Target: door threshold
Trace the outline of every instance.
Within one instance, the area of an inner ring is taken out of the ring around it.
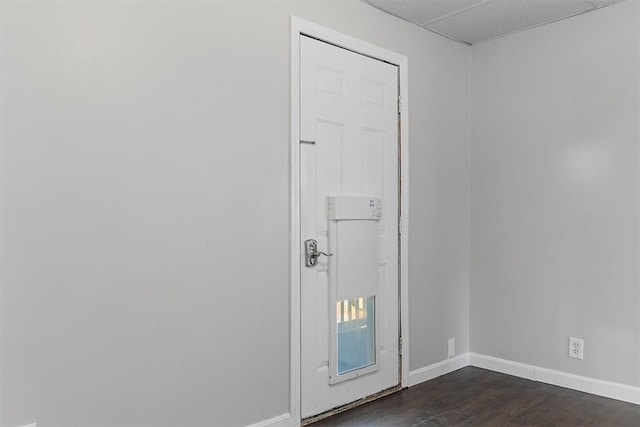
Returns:
[[[395,386],[381,391],[369,396],[341,406],[332,409],[317,415],[312,416],[301,420],[301,427],[311,424],[329,417],[349,410],[389,395],[402,390],[401,383]]]

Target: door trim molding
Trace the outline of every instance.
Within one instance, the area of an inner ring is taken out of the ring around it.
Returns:
[[[408,262],[409,186],[409,155],[408,58],[405,56],[295,16],[291,16],[290,49],[290,162],[290,220],[289,224],[290,262],[290,412],[294,425],[299,425],[301,418],[301,344],[300,279],[301,266],[300,233],[300,130],[299,126],[300,116],[300,35],[307,35],[352,51],[397,65],[399,69],[399,93],[403,101],[400,118],[401,204],[402,217],[400,225],[400,290],[401,366],[401,384],[403,388],[409,386]]]

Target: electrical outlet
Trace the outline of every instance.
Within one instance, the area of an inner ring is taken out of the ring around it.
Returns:
[[[455,338],[450,338],[448,341],[448,356],[449,358],[455,356]]]
[[[569,337],[569,357],[578,359],[583,360],[584,356],[584,340],[580,338]]]

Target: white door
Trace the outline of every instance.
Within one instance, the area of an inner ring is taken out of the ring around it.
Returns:
[[[395,386],[399,384],[398,213],[399,208],[398,162],[398,70],[396,66],[301,35],[300,48],[301,67],[300,96],[301,109],[300,184],[301,246],[303,255],[301,270],[301,367],[302,417],[307,418]],[[331,256],[317,254],[316,265],[306,266],[304,257],[307,240],[316,240],[315,254],[321,251]]]

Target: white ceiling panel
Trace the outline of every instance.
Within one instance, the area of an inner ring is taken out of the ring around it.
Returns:
[[[472,6],[482,3],[487,0],[363,0],[370,4],[393,15],[417,24],[423,25],[453,13],[458,12]]]
[[[362,0],[371,5],[393,15],[453,39],[470,44],[478,43],[566,18],[620,2],[626,0]]]
[[[443,34],[455,34],[457,38],[471,44],[509,34],[522,30],[558,20],[566,17],[583,13],[593,8],[593,5],[586,0],[495,0],[438,21],[431,23],[429,28]]]
[[[620,2],[624,0],[588,0],[597,8],[599,8],[615,4]]]

